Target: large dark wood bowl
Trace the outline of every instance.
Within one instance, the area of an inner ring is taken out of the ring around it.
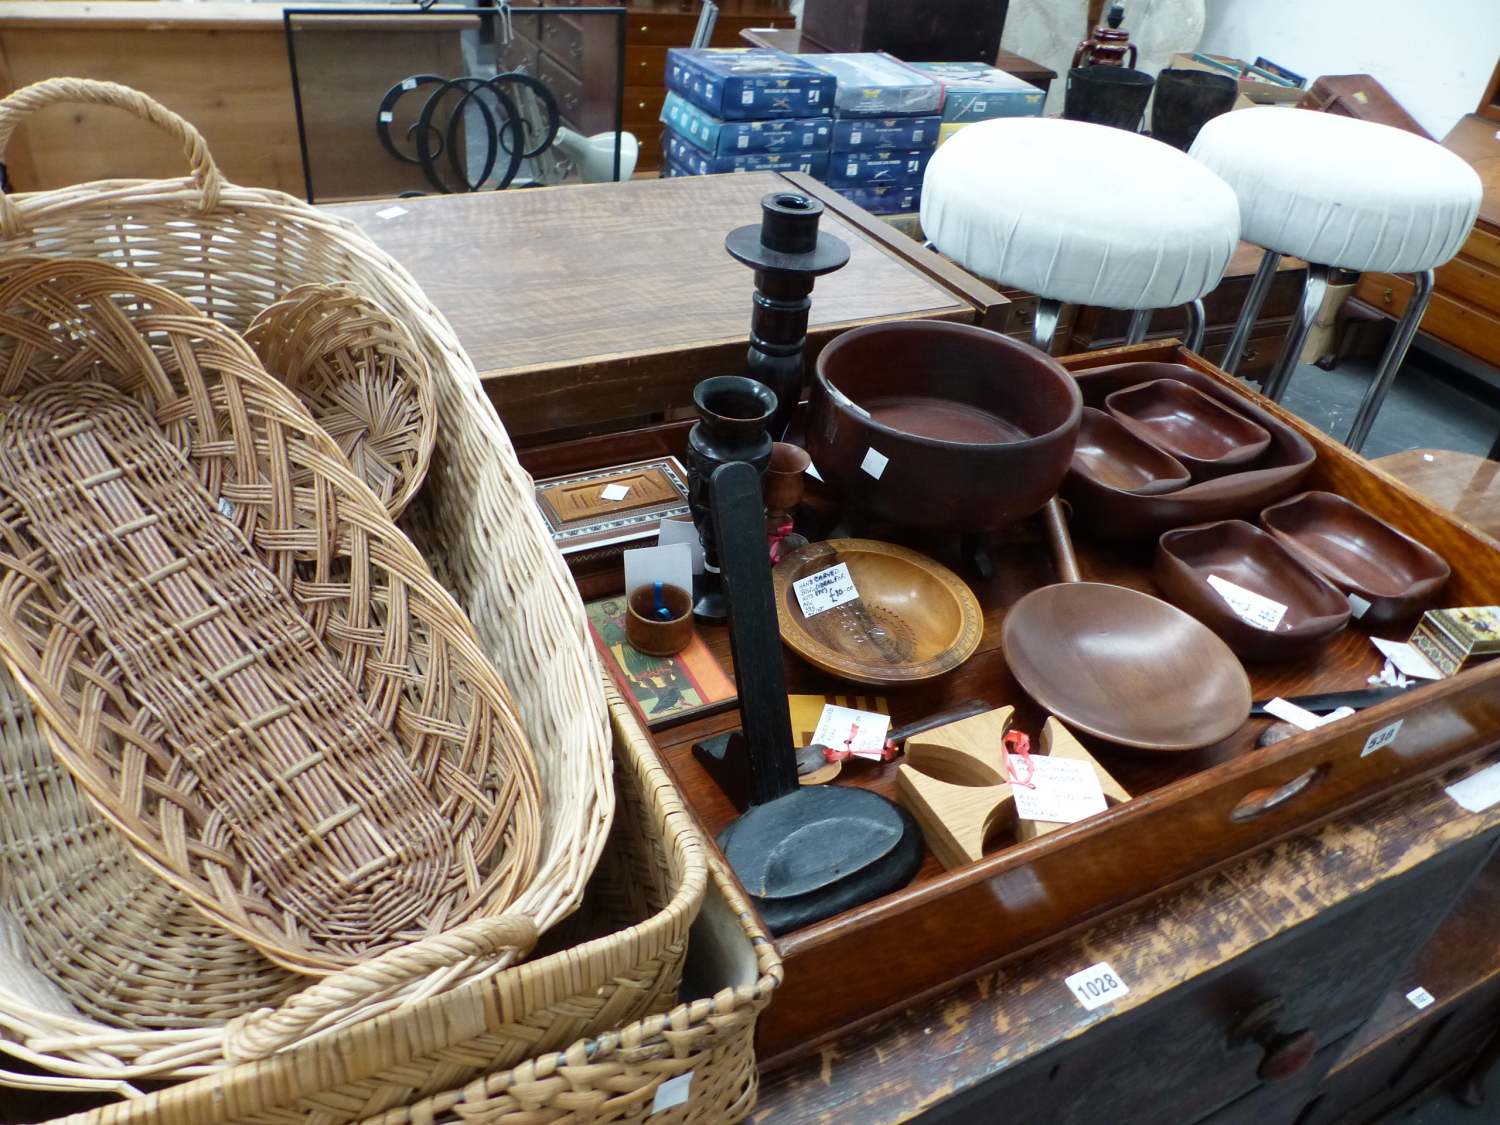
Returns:
[[[1078,438],[1071,461],[1070,471],[1087,478],[1106,488],[1139,495],[1158,495],[1186,487],[1192,481],[1189,472],[1178,460],[1155,445],[1138,437],[1112,416],[1086,406],[1082,414]]]
[[[1296,431],[1199,372],[1182,365],[1157,362],[1139,362],[1078,371],[1075,377],[1086,406],[1102,410],[1106,396],[1117,390],[1151,380],[1172,377],[1233,408],[1269,432],[1270,444],[1255,468],[1154,496],[1120,490],[1072,470],[1060,490],[1073,509],[1071,525],[1079,535],[1107,542],[1142,543],[1155,540],[1164,530],[1203,522],[1256,516],[1263,508],[1295,492],[1317,460],[1312,445]]]
[[[1298,560],[1343,591],[1368,603],[1368,608],[1354,614],[1362,624],[1382,628],[1411,618],[1429,605],[1451,575],[1447,562],[1432,550],[1344,498],[1328,492],[1310,491],[1268,507],[1261,514],[1261,525]]]
[[[1195,481],[1205,481],[1250,468],[1270,445],[1270,432],[1237,412],[1175,378],[1161,378],[1110,393],[1105,402],[1109,413],[1139,438],[1163,449],[1188,469]]]
[[[957,575],[932,559],[897,545],[874,540],[842,539],[808,544],[784,556],[772,571],[780,632],[784,643],[814,666],[842,678],[873,685],[903,684],[926,680],[954,669],[974,653],[982,636],[983,615],[976,597]],[[795,582],[838,563],[846,563],[860,598],[805,618],[793,589]]]
[[[897,321],[862,327],[839,336],[820,353],[810,396],[805,445],[824,481],[848,504],[896,524],[953,532],[983,531],[1011,524],[1039,510],[1055,492],[1069,466],[1082,410],[1078,388],[1066,370],[1041,351],[982,328],[937,321]]]
[[[1348,600],[1331,584],[1304,566],[1269,534],[1242,520],[1228,520],[1165,532],[1160,538],[1153,565],[1153,576],[1163,595],[1211,628],[1244,660],[1273,661],[1293,658],[1342,629],[1351,616]],[[1207,579],[1211,574],[1288,607],[1274,631],[1256,627],[1237,614]]]

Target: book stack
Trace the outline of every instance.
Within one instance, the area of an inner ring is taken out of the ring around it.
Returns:
[[[943,90],[939,146],[961,128],[976,121],[1003,117],[1041,116],[1046,95],[1042,90],[1015,76],[984,64],[959,62],[909,63],[911,68],[937,81]]]
[[[826,174],[836,81],[830,74],[781,51],[757,48],[672,49],[668,53],[666,80],[669,92],[660,117],[667,126],[663,139],[667,176],[758,171],[800,170],[821,178]]]
[[[1446,676],[1454,675],[1470,661],[1500,653],[1500,606],[1480,606],[1426,611],[1409,642],[1421,652]]]
[[[938,141],[942,87],[936,80],[883,53],[812,54],[800,57],[837,78],[827,183],[853,202],[878,215],[917,211],[925,166]]]

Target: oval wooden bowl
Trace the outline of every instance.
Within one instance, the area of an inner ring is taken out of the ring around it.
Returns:
[[[1353,594],[1369,603],[1369,608],[1358,617],[1362,624],[1381,628],[1412,617],[1429,605],[1450,575],[1449,565],[1435,552],[1341,496],[1313,490],[1268,507],[1261,513],[1261,525],[1299,561],[1347,594]]]
[[[982,636],[983,615],[977,599],[958,575],[931,559],[903,547],[873,540],[843,539],[808,544],[785,556],[773,571],[780,634],[785,644],[815,667],[848,680],[874,685],[900,684],[930,679],[959,666],[973,654]],[[794,582],[841,562],[847,564],[860,598],[806,619],[793,590]]]
[[[1251,689],[1246,673],[1226,644],[1186,612],[1141,592],[1108,584],[1080,582],[1043,587],[1026,595],[1005,617],[1002,640],[1009,668],[1025,691],[1039,704],[1069,726],[1121,745],[1160,751],[1191,751],[1226,738],[1243,724],[1251,707]]]
[[[1163,595],[1213,629],[1240,657],[1264,662],[1293,658],[1342,629],[1351,617],[1348,600],[1331,584],[1304,566],[1269,534],[1242,520],[1228,520],[1170,531],[1160,536],[1152,574]],[[1288,607],[1275,630],[1264,630],[1242,619],[1207,580],[1211,574]]]
[[[1152,379],[1175,378],[1251,419],[1271,435],[1271,444],[1256,467],[1155,496],[1116,489],[1073,469],[1065,481],[1060,492],[1073,508],[1072,527],[1081,535],[1108,542],[1132,543],[1153,541],[1167,529],[1223,519],[1254,518],[1263,508],[1295,492],[1317,459],[1311,444],[1295,430],[1200,372],[1183,365],[1153,362],[1110,365],[1078,372],[1075,377],[1086,407],[1103,408],[1108,394]]]
[[[1156,446],[1138,437],[1112,416],[1092,408],[1085,408],[1071,464],[1071,471],[1106,488],[1139,495],[1159,495],[1185,487],[1192,481],[1189,471],[1175,458]]]
[[[1136,436],[1164,450],[1183,464],[1197,481],[1209,480],[1250,467],[1270,446],[1270,433],[1234,410],[1173,378],[1152,380],[1109,395],[1105,401],[1109,413]]]

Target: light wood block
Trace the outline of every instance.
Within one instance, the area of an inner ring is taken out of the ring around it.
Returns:
[[[906,741],[906,761],[898,768],[897,797],[917,820],[934,855],[949,871],[982,858],[985,838],[1000,819],[1014,817],[1013,792],[1006,779],[1002,740],[1013,719],[1014,708],[1004,707],[917,735]]]

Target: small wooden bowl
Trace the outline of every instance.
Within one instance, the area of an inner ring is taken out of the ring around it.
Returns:
[[[1268,507],[1261,514],[1261,525],[1298,560],[1341,590],[1370,604],[1368,610],[1354,615],[1364,625],[1381,628],[1411,618],[1428,606],[1448,579],[1451,568],[1438,554],[1343,497],[1328,492],[1310,491]]]
[[[1158,447],[1138,437],[1112,416],[1092,408],[1085,407],[1070,470],[1107,488],[1136,495],[1159,495],[1187,486],[1191,480],[1190,472],[1176,459]]]
[[[1304,566],[1267,533],[1244,521],[1228,520],[1170,531],[1159,537],[1152,575],[1166,597],[1215,631],[1243,659],[1272,661],[1291,658],[1342,629],[1351,616],[1348,600],[1335,587]],[[1207,580],[1210,574],[1288,607],[1274,630],[1261,629],[1239,616]]]
[[[856,682],[877,685],[910,683],[936,677],[960,665],[974,653],[982,636],[983,616],[978,600],[958,576],[932,559],[902,547],[874,540],[842,539],[808,544],[784,556],[773,572],[780,631],[784,644],[819,669]],[[860,597],[809,618],[804,617],[793,588],[796,581],[839,563],[846,563]]]
[[[647,655],[662,657],[673,655],[685,648],[693,638],[692,597],[690,593],[675,585],[663,584],[662,604],[674,614],[670,621],[660,621],[649,616],[654,604],[654,584],[643,585],[631,592],[627,600],[627,614],[625,624],[626,639],[633,648]]]
[[[1268,448],[1271,438],[1267,430],[1235,411],[1176,379],[1158,379],[1113,393],[1104,400],[1109,413],[1136,436],[1166,451],[1183,464],[1197,481],[1209,480],[1250,467]]]

